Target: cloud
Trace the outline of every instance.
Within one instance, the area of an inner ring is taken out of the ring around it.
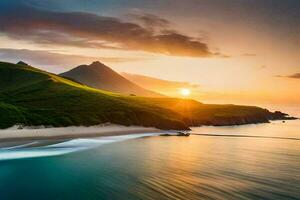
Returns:
[[[141,11],[136,11],[129,14],[128,13],[129,18],[131,18],[136,21],[141,23],[144,27],[146,27],[150,29],[154,29],[156,28],[160,29],[164,29],[168,28],[171,24],[171,22],[167,20],[152,14],[140,12]]]
[[[49,51],[38,50],[16,49],[8,49],[0,48],[0,60],[11,62],[15,63],[21,60],[27,63],[32,65],[49,66],[53,66],[57,67],[66,68],[73,67],[85,63],[89,63],[98,60],[109,63],[125,62],[134,61],[138,60],[143,58],[132,58],[110,57],[93,57],[74,55],[65,54],[49,52]]]
[[[287,78],[300,79],[300,73],[295,73],[295,74],[283,76],[284,75],[278,75],[275,77]]]
[[[18,40],[25,40],[44,45],[60,45],[95,48],[107,48],[142,51],[167,55],[176,56],[203,57],[218,56],[222,54],[210,50],[207,44],[195,38],[172,31],[166,31],[158,33],[154,33],[151,28],[142,26],[137,23],[128,22],[124,22],[117,18],[101,16],[84,12],[60,12],[40,9],[24,6],[8,5],[10,6],[0,6],[0,31],[11,38]],[[149,26],[164,26],[169,22],[153,15],[145,15],[137,17]]]
[[[296,73],[294,74],[287,77],[289,78],[293,78],[300,79],[300,73]]]

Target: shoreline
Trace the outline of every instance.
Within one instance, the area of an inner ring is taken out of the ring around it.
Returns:
[[[164,131],[159,129],[148,127],[130,126],[126,126],[111,124],[112,125],[100,126],[102,125],[86,127],[82,126],[61,127],[55,128],[28,128],[18,129],[14,127],[2,130],[0,130],[0,143],[13,142],[21,142],[39,140],[64,140],[82,138],[100,137],[128,135],[146,133],[156,133]]]
[[[115,124],[101,124],[93,126],[80,126],[58,127],[46,127],[42,126],[30,127],[26,127],[19,129],[17,125],[6,129],[0,129],[0,148],[2,147],[1,143],[19,143],[31,141],[56,140],[66,140],[82,138],[105,137],[114,136],[118,136],[138,134],[145,133],[162,133],[173,131],[171,130],[163,130],[152,127],[132,126],[126,126]],[[262,123],[249,123],[251,124],[233,125],[227,125],[230,126],[258,125]],[[280,120],[271,120],[270,122],[282,121]],[[201,125],[204,126],[213,126],[215,125]],[[215,126],[217,127],[223,127],[221,126]],[[193,127],[198,127],[197,125]]]
[[[159,129],[134,126],[129,127],[116,125],[111,125],[107,126],[78,127],[56,128],[46,128],[30,129],[30,127],[25,129],[16,129],[12,128],[0,131],[0,162],[4,160],[11,160],[28,158],[43,157],[58,156],[90,149],[96,148],[103,145],[143,137],[160,135],[163,132]]]

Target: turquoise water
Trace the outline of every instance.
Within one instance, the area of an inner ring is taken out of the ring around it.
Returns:
[[[239,126],[235,127],[208,127],[194,128],[192,132],[199,135],[192,135],[188,137],[166,137],[158,136],[137,138],[103,145],[89,149],[85,148],[80,151],[65,151],[69,153],[56,156],[4,160],[0,161],[0,200],[21,199],[28,199],[32,200],[39,199],[62,199],[66,200],[83,199],[153,199],[157,200],[164,199],[220,199],[224,200],[245,199],[265,200],[272,199],[300,199],[300,121],[294,121],[283,123],[279,122],[268,124]],[[42,152],[76,148],[95,143],[96,139],[88,142],[84,140],[48,148],[44,148]],[[42,150],[33,148],[19,148],[18,153],[19,158],[29,152],[38,152]],[[0,150],[0,157],[7,154],[7,150]]]

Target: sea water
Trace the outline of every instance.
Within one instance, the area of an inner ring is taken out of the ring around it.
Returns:
[[[281,121],[265,124],[223,127],[205,127],[193,128],[191,137],[170,137],[143,135],[117,140],[113,137],[106,140],[100,138],[75,140],[42,147],[30,147],[23,146],[12,149],[4,149],[0,150],[0,200],[23,199],[52,199],[72,200],[77,199],[122,199],[126,200],[145,199],[163,200],[168,199],[212,199],[229,200],[242,199],[269,200],[300,199],[300,120],[282,122]],[[29,156],[35,154],[39,156]],[[6,155],[6,159],[1,159]],[[18,155],[14,157],[14,153]]]

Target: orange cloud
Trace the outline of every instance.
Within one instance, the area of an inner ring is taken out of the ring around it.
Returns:
[[[4,33],[8,36],[14,39],[31,41],[39,44],[56,45],[63,45],[80,47],[99,48],[107,48],[129,50],[137,50],[174,56],[206,57],[213,56],[219,56],[220,54],[211,51],[207,44],[195,38],[173,31],[163,31],[155,34],[149,26],[158,26],[156,24],[163,24],[168,22],[153,15],[140,16],[140,20],[147,24],[148,28],[135,23],[124,22],[117,18],[100,16],[93,14],[81,12],[60,12],[44,10],[22,6],[17,7],[0,7],[0,32]]]

